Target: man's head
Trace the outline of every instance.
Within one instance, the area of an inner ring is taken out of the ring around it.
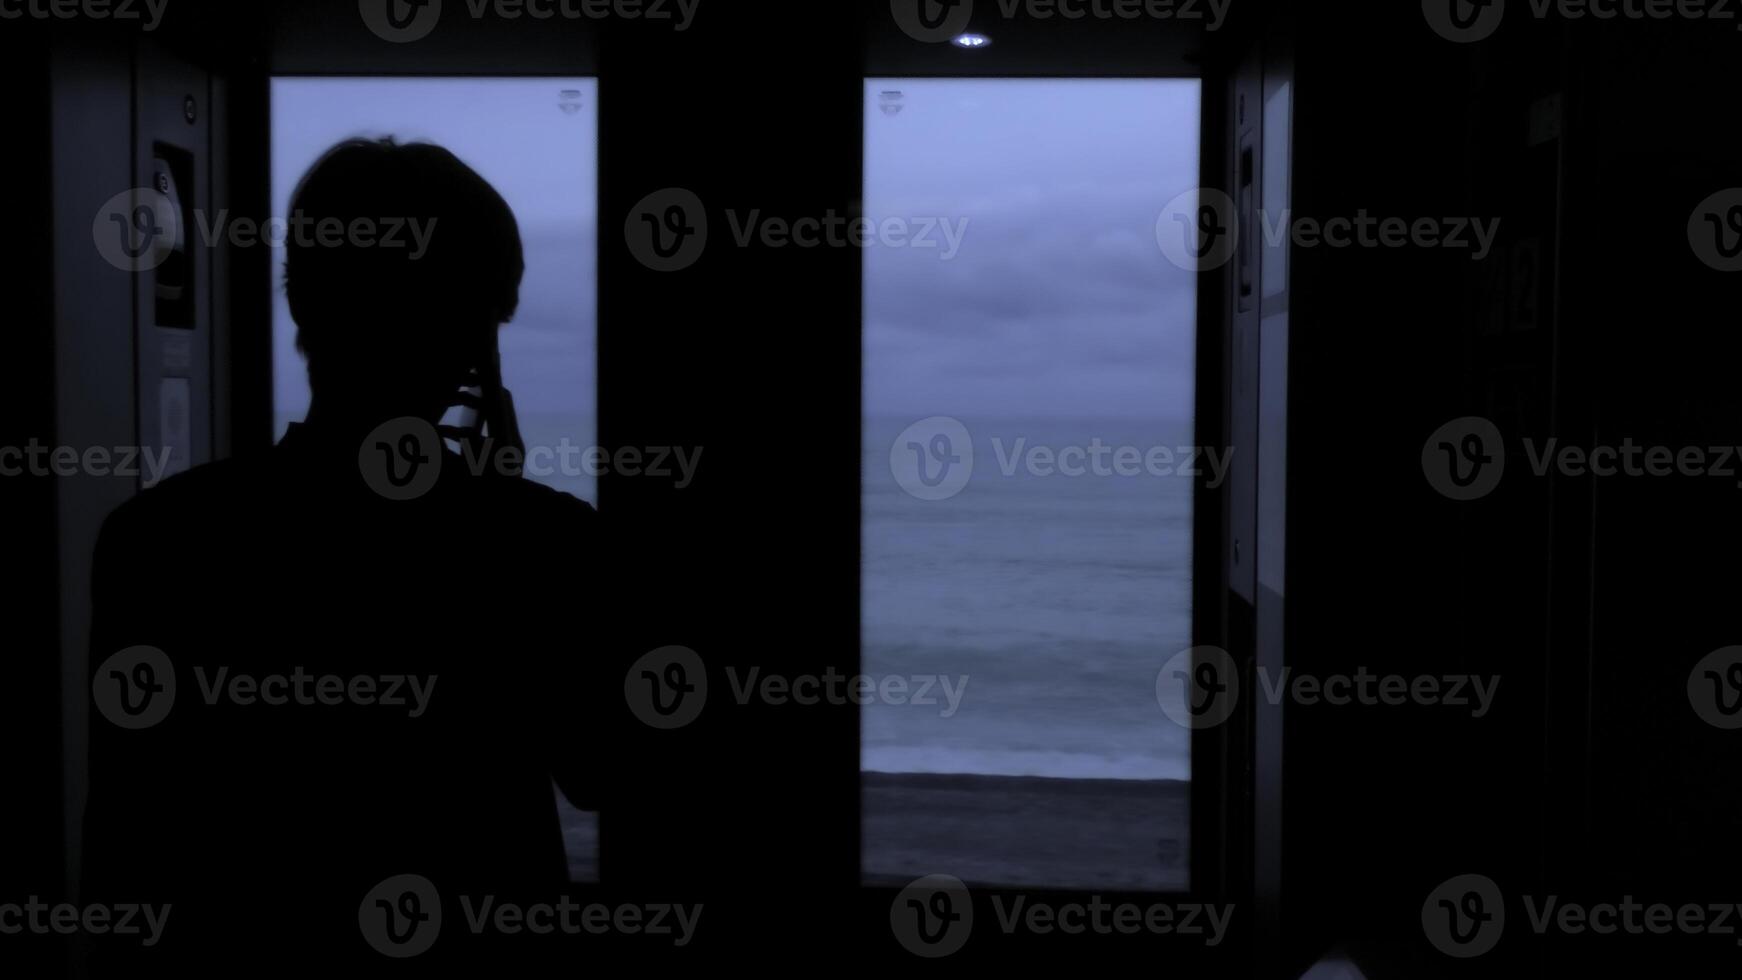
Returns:
[[[387,407],[402,414],[439,416],[469,370],[484,366],[496,331],[515,312],[525,262],[517,224],[510,207],[488,182],[443,147],[420,143],[400,145],[388,140],[348,140],[333,147],[306,174],[292,196],[284,285],[316,402]]]

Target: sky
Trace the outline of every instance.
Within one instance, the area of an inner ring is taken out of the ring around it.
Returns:
[[[1189,420],[1194,407],[1195,277],[1167,262],[1156,242],[1156,222],[1170,199],[1198,184],[1198,82],[1194,80],[1062,80],[868,79],[866,85],[865,213],[871,218],[942,219],[961,229],[961,249],[947,260],[940,249],[875,246],[865,249],[865,385],[867,414],[920,418],[932,415]]]

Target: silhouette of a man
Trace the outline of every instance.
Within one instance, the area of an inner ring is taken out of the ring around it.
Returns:
[[[83,860],[88,900],[172,906],[155,948],[116,936],[100,952],[162,963],[223,962],[239,973],[301,957],[381,959],[380,942],[405,942],[442,905],[444,946],[463,939],[460,896],[554,895],[568,878],[552,782],[579,808],[597,809],[607,777],[603,736],[609,651],[598,575],[604,558],[597,517],[591,506],[513,475],[511,455],[482,468],[432,434],[465,385],[484,382],[483,417],[494,434],[512,436],[512,417],[490,380],[497,329],[514,315],[524,263],[516,219],[496,190],[448,151],[433,145],[351,140],[334,147],[308,173],[294,195],[284,283],[313,390],[309,416],[269,452],[199,467],[143,493],[110,516],[98,541],[94,575],[92,765]],[[385,880],[410,875],[430,883],[439,901],[404,888],[371,895]],[[396,221],[425,229],[421,253],[409,234],[387,235]]]

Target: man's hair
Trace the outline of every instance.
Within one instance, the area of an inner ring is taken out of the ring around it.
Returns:
[[[525,264],[517,222],[506,202],[489,183],[445,148],[427,143],[399,144],[391,140],[347,139],[328,150],[303,178],[292,196],[284,285],[297,332],[297,346],[309,358],[311,379],[326,365],[339,375],[346,360],[357,366],[403,363],[403,353],[456,349],[513,317]],[[414,228],[421,229],[425,248],[420,254]]]

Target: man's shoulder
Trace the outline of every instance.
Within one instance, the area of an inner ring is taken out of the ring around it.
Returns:
[[[238,460],[223,460],[200,465],[170,476],[140,491],[113,511],[107,523],[115,525],[152,521],[165,514],[179,512],[208,513],[213,507],[236,499],[235,488],[247,481],[249,472],[258,467],[254,464]]]
[[[512,508],[529,516],[579,523],[591,528],[598,519],[597,510],[588,502],[558,489],[526,479],[474,478],[497,505]]]
[[[289,499],[308,487],[292,486],[308,475],[299,469],[300,460],[290,459],[276,447],[272,452],[250,457],[212,462],[183,471],[139,492],[112,512],[105,525],[105,534],[122,535],[153,527],[207,525],[229,513],[245,511],[256,518],[267,515],[275,504],[291,505]],[[459,493],[439,492],[440,506],[449,505],[469,510],[481,508],[516,523],[542,526],[548,530],[567,529],[572,533],[594,533],[598,527],[599,513],[590,503],[563,491],[530,480],[460,476],[446,487]],[[357,491],[368,494],[359,478]]]

